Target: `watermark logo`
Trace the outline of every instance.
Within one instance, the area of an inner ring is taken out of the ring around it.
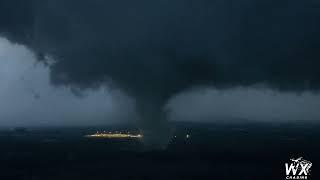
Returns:
[[[311,172],[312,163],[311,162],[306,160],[301,157],[297,158],[290,159],[291,162],[289,163],[285,163],[286,175],[286,179],[307,179]]]

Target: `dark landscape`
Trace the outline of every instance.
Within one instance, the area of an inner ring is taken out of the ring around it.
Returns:
[[[96,127],[50,128],[2,129],[0,133],[0,163],[0,180],[65,180],[74,179],[78,180],[133,179],[233,179],[241,180],[285,179],[285,168],[284,163],[288,162],[290,158],[303,157],[313,163],[313,169],[317,169],[320,159],[319,130],[320,124],[312,123],[297,123],[235,123],[231,124],[199,123],[172,123],[172,139],[166,150],[149,150],[145,148],[141,140],[105,139],[83,137],[98,130],[128,130],[139,131],[129,126]],[[319,171],[312,171],[311,179],[319,179]],[[187,133],[190,137],[186,138]]]

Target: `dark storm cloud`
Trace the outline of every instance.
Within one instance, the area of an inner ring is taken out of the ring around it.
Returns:
[[[160,1],[156,2],[144,1],[125,1],[109,2],[97,0],[91,1],[49,1],[38,1],[6,0],[1,2],[1,31],[10,38],[19,42],[28,43],[38,54],[51,54],[56,57],[57,63],[52,66],[52,81],[57,84],[76,84],[84,87],[109,80],[135,97],[143,97],[156,100],[163,104],[169,97],[183,89],[197,85],[247,85],[263,82],[281,89],[318,89],[320,84],[319,59],[319,30],[320,26],[318,22],[320,13],[317,9],[320,4],[316,1],[253,1],[248,0],[243,2],[231,1]]]
[[[269,1],[247,0],[243,1],[229,0],[222,0],[212,1],[206,0],[194,1],[188,0],[136,1],[122,0],[118,1],[86,0],[35,0],[31,1],[15,0],[2,0],[0,6],[0,30],[2,34],[13,41],[26,44],[38,54],[41,60],[47,54],[52,55],[57,62],[50,66],[52,83],[59,85],[72,85],[82,87],[93,87],[106,82],[120,88],[137,100],[138,110],[146,113],[141,113],[147,119],[158,119],[163,115],[152,112],[158,111],[170,97],[190,87],[213,85],[217,87],[249,86],[258,83],[264,83],[276,89],[292,91],[309,90],[316,90],[320,88],[319,36],[320,3],[315,0],[306,1],[296,0],[287,1],[283,0]],[[148,120],[150,128],[158,120]]]

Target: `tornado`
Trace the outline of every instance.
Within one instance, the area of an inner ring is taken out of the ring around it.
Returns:
[[[137,1],[125,0],[113,1],[91,0],[0,0],[0,35],[15,43],[25,45],[37,55],[39,61],[49,65],[52,85],[57,86],[69,86],[84,89],[107,86],[119,89],[134,99],[138,116],[138,123],[144,134],[144,140],[147,146],[157,149],[164,149],[169,141],[171,132],[165,107],[169,99],[181,92],[195,87],[199,88],[211,86],[217,88],[244,87],[262,83],[278,91],[318,91],[320,86],[320,33],[320,12],[313,8],[318,6],[318,1],[285,0],[269,1],[247,0],[242,1],[232,0],[219,0],[215,1],[201,0],[167,0],[157,1],[143,0]]]

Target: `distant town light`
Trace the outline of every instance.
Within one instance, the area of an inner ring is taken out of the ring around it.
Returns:
[[[127,133],[129,134],[122,133],[118,133],[118,131],[115,132],[117,133],[108,132],[110,133],[100,133],[98,132],[94,134],[90,135],[86,135],[85,137],[94,138],[141,138],[144,136],[141,134],[131,134]]]

